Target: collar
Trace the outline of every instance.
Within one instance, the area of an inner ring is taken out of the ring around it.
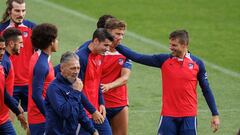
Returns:
[[[56,79],[60,81],[62,83],[66,85],[71,86],[72,84],[72,83],[62,76],[61,72],[60,72],[58,73],[57,74]]]

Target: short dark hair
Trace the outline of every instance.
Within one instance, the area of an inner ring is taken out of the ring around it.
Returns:
[[[117,18],[111,18],[107,20],[105,24],[105,27],[104,28],[112,30],[115,29],[123,29],[126,30],[124,29],[128,26],[127,25],[124,21],[116,19]]]
[[[31,38],[32,43],[33,47],[37,49],[42,49],[40,50],[48,48],[51,44],[51,42],[54,42],[57,37],[58,31],[56,26],[52,24],[46,23],[42,23],[44,24],[37,25],[33,30]]]
[[[175,30],[177,31],[173,31],[169,36],[169,39],[179,39],[179,43],[183,44],[187,44],[188,46],[189,40],[188,32],[185,30]]]
[[[0,35],[0,42],[5,42],[4,38]]]
[[[63,54],[62,55],[60,60],[60,64],[67,62],[72,58],[74,58],[78,60],[79,60],[79,59],[78,55],[72,52],[68,51]]]
[[[11,11],[13,7],[12,3],[15,2],[19,4],[22,4],[26,2],[23,0],[7,0],[6,3],[7,7],[2,17],[1,23],[2,23],[6,22],[9,17],[9,11]]]
[[[16,41],[18,36],[22,36],[22,32],[18,29],[14,27],[13,27],[6,29],[3,33],[3,37],[6,43],[6,46],[10,40]]]
[[[104,39],[107,39],[111,41],[114,41],[114,37],[104,28],[98,28],[98,30],[97,28],[93,34],[92,42],[96,37],[99,41],[101,42],[106,40]]]
[[[99,19],[97,23],[97,28],[104,28],[105,26],[106,21],[111,18],[116,18],[114,16],[110,15],[105,14],[107,15],[102,15]]]

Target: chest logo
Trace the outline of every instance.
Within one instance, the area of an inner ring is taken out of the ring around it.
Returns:
[[[193,63],[190,63],[189,62],[188,67],[191,71],[194,67],[194,64]]]
[[[28,32],[24,31],[23,34],[23,36],[24,38],[28,37]]]
[[[123,65],[124,61],[123,58],[119,58],[118,61],[119,64],[122,65]]]

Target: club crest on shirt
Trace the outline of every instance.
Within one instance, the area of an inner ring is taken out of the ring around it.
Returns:
[[[194,68],[194,64],[193,63],[189,63],[188,66],[188,68],[192,70]]]
[[[119,64],[122,65],[123,65],[124,61],[123,58],[119,58],[118,61]]]
[[[26,37],[24,38],[28,37],[28,32],[24,31],[23,33],[23,37]]]

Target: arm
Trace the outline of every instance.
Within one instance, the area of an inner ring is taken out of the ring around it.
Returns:
[[[202,61],[200,61],[199,64],[199,70],[198,77],[199,83],[201,88],[206,101],[212,113],[211,128],[212,126],[213,132],[216,132],[218,130],[220,123],[219,115],[216,104],[215,100],[210,87],[207,79],[207,75],[205,67]]]
[[[44,86],[44,82],[48,73],[48,69],[47,68],[42,66],[43,65],[38,65],[36,64],[33,73],[34,71],[33,76],[33,80],[31,86],[32,84],[32,98],[37,107],[44,116],[45,116],[44,100],[42,95]]]
[[[114,81],[110,83],[106,84],[101,84],[101,88],[103,93],[109,90],[123,85],[126,84],[131,73],[132,64],[130,60],[128,59],[127,58],[124,64],[122,69],[121,70],[121,76]]]
[[[24,113],[22,112],[20,112],[18,108],[18,103],[14,98],[10,96],[6,90],[5,88],[4,93],[4,102],[6,106],[7,104],[7,107],[11,109],[16,115],[17,117],[20,113]]]
[[[116,48],[117,52],[118,51],[125,56],[135,62],[149,66],[156,67],[161,67],[162,63],[168,58],[169,58],[170,55],[165,54],[151,55],[146,55],[135,52],[124,46],[120,45],[119,44]]]
[[[22,108],[20,108],[18,107],[18,103],[14,98],[10,96],[6,90],[5,88],[4,93],[4,102],[8,107],[9,108],[14,112],[21,124],[21,125],[25,130],[27,127],[27,122],[25,118],[23,113],[24,113]]]

